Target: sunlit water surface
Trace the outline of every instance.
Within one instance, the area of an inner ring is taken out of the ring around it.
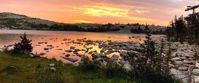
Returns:
[[[45,31],[27,30],[0,30],[0,48],[2,48],[9,45],[12,45],[20,41],[20,36],[25,33],[29,36],[27,37],[32,40],[33,49],[33,53],[36,54],[41,54],[41,53],[45,54],[41,57],[54,58],[60,60],[67,63],[72,63],[62,58],[63,57],[67,54],[71,54],[70,58],[75,58],[79,60],[80,60],[80,57],[70,52],[70,53],[65,50],[70,50],[71,45],[72,46],[78,49],[84,49],[85,47],[84,42],[77,42],[78,40],[82,40],[101,41],[108,41],[126,42],[143,43],[145,37],[143,34],[117,33],[107,33],[109,32],[104,33],[86,32],[82,32],[64,31]],[[152,37],[156,40],[159,40],[161,36],[160,35],[156,35]],[[97,45],[92,45],[94,50],[100,50]]]

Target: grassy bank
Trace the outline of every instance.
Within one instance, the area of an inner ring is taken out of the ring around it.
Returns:
[[[49,64],[53,63],[61,65],[63,65],[61,69],[62,69],[62,71],[64,83],[104,83],[126,83],[128,82],[126,79],[117,77],[109,78],[109,79],[102,73],[99,72],[101,71],[84,72],[80,70],[81,68],[73,66],[69,64],[63,64],[60,62],[43,58],[35,57],[35,58],[27,56],[28,55],[21,55],[19,56],[18,54],[12,55],[9,53],[0,53],[0,82],[3,83],[37,83],[37,72],[40,70],[49,68]],[[47,74],[43,73],[45,77],[51,77]]]

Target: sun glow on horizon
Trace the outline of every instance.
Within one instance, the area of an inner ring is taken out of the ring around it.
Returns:
[[[149,24],[162,25],[168,25],[169,21],[173,19],[176,14],[178,16],[183,15],[187,15],[191,12],[185,12],[184,9],[186,5],[193,5],[198,3],[198,1],[196,0],[190,0],[192,1],[186,0],[161,0],[163,1],[157,0],[1,0],[0,7],[0,12],[11,12],[13,13],[26,15],[32,17],[50,20],[58,22],[69,23],[99,23],[97,24],[116,23],[124,24],[133,23]]]

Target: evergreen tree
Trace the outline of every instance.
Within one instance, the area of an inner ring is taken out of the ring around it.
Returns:
[[[14,52],[23,53],[31,53],[33,49],[32,45],[31,40],[28,39],[26,33],[25,35],[25,32],[23,36],[20,36],[21,40],[20,42],[14,45],[14,51],[13,49]]]

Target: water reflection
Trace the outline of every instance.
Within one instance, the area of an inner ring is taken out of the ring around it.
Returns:
[[[60,60],[67,63],[73,63],[65,58],[62,57],[72,58],[80,60],[80,56],[85,54],[88,55],[92,55],[90,54],[95,53],[99,54],[102,53],[106,54],[110,57],[112,57],[114,55],[120,55],[120,52],[124,52],[126,50],[121,49],[121,47],[125,49],[125,47],[120,46],[120,45],[109,48],[106,48],[111,46],[111,43],[118,42],[125,42],[130,45],[130,43],[141,43],[145,40],[144,35],[127,34],[111,33],[101,33],[81,32],[73,32],[53,31],[34,31],[14,30],[3,30],[5,31],[0,30],[0,48],[2,48],[5,46],[12,45],[17,42],[19,41],[19,36],[23,34],[24,33],[28,34],[28,38],[32,40],[33,49],[33,53],[41,55],[41,57],[54,58],[58,60]],[[108,51],[112,50],[111,51],[111,52]]]

